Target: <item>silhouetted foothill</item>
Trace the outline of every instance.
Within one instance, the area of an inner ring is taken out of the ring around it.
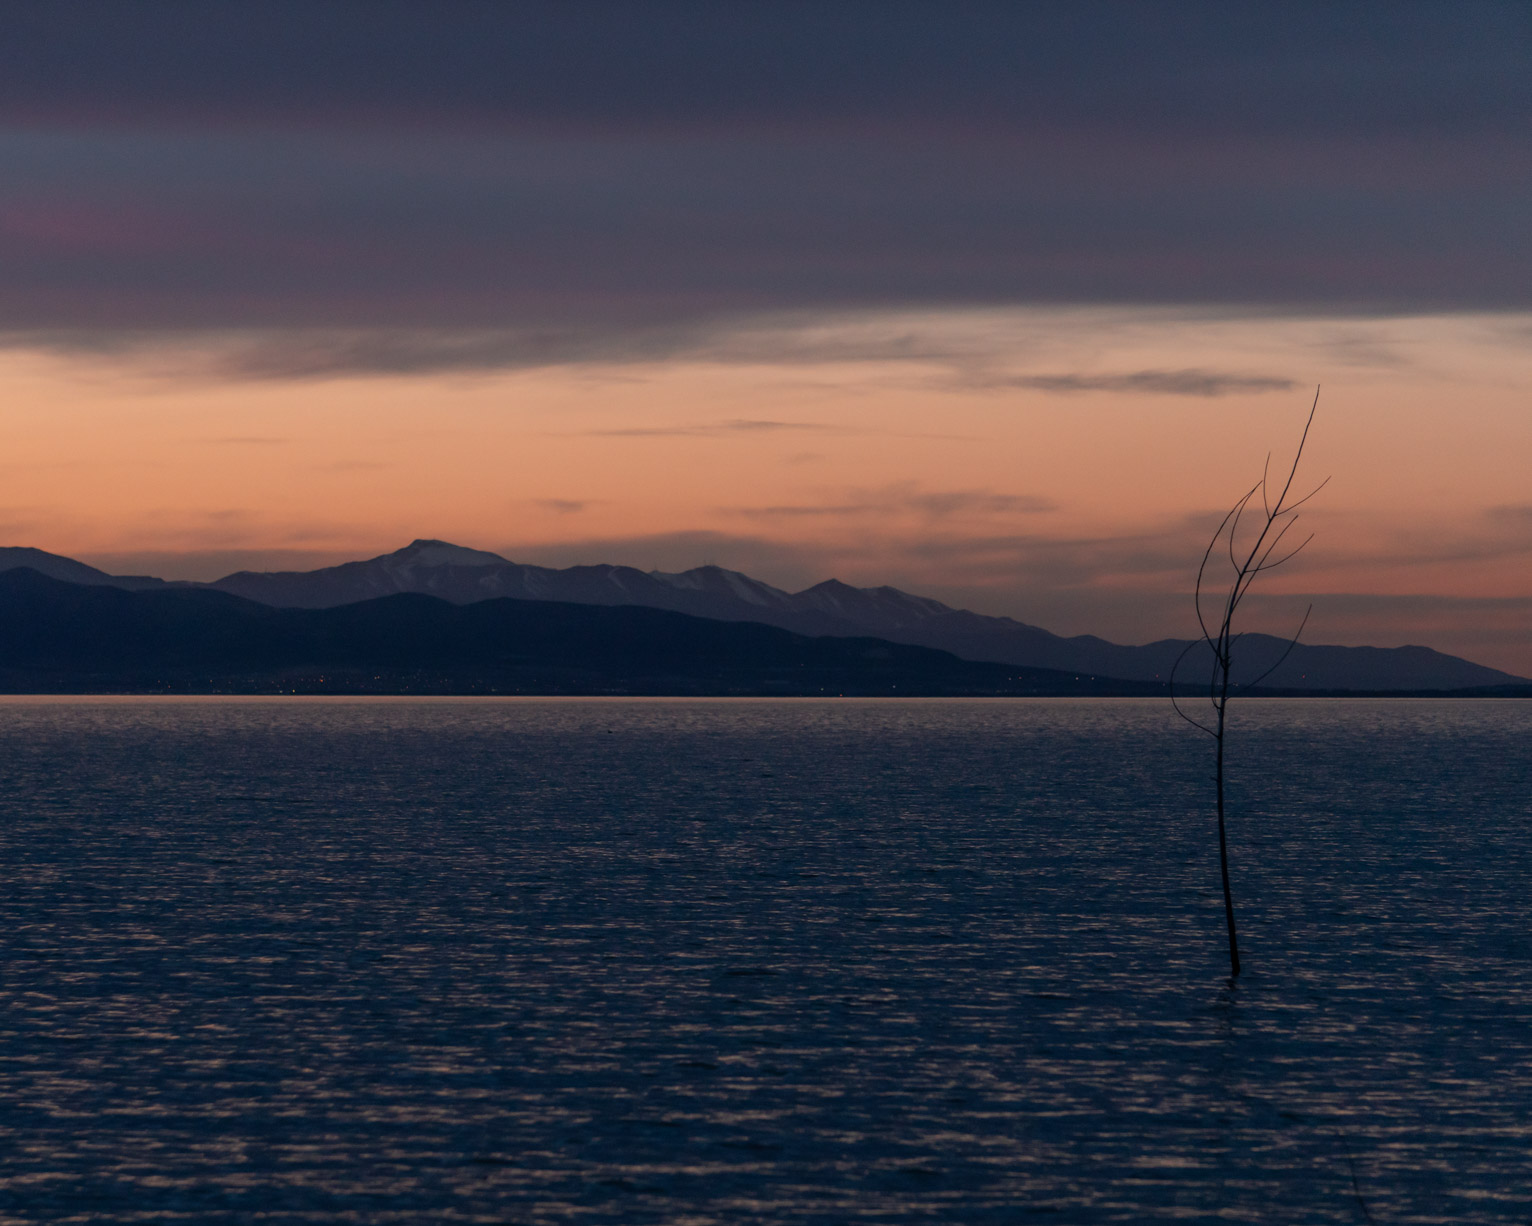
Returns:
[[[1064,637],[1010,618],[981,615],[888,586],[857,587],[831,579],[794,594],[722,566],[705,566],[679,572],[643,571],[628,566],[590,565],[560,569],[513,562],[490,552],[423,538],[394,553],[305,572],[238,572],[209,584],[170,583],[142,576],[118,577],[37,549],[0,548],[0,571],[26,566],[67,582],[141,590],[154,587],[208,588],[278,607],[324,609],[402,593],[428,594],[461,605],[497,598],[605,606],[641,606],[721,621],[762,623],[807,636],[869,637],[949,652],[965,660],[1001,663],[1028,670],[1054,670],[1083,678],[1116,678],[1125,682],[1166,683],[1186,642],[1165,639],[1140,646],[1121,646],[1090,635]],[[1266,681],[1269,687],[1308,691],[1446,691],[1513,685],[1523,679],[1422,647],[1391,648],[1299,645]],[[1290,644],[1267,634],[1243,636],[1232,683],[1245,687],[1280,658]]]
[[[948,653],[869,638],[811,637],[760,624],[711,620],[663,610],[496,598],[461,606],[427,595],[402,593],[329,609],[278,609],[207,588],[166,586],[142,591],[60,582],[27,567],[0,573],[0,689],[10,692],[189,692],[855,695],[889,696],[1165,693],[1164,686],[962,660]]]

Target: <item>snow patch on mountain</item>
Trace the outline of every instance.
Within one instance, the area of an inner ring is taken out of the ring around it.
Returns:
[[[495,553],[468,548],[433,539],[417,539],[403,549],[375,560],[383,563],[390,569],[399,569],[405,566],[439,567],[444,566],[473,567],[508,566],[508,560]]]
[[[649,577],[678,590],[722,596],[762,607],[780,606],[793,600],[788,593],[744,574],[711,565],[680,572],[649,571]]]
[[[860,588],[833,579],[793,594],[740,573],[709,565],[671,574],[605,564],[556,569],[515,563],[493,553],[423,538],[391,554],[307,572],[240,572],[204,586],[273,606],[323,609],[406,592],[427,593],[460,605],[499,597],[609,606],[632,605],[669,610],[721,621],[760,622],[808,636],[871,636],[909,645],[939,648],[964,658],[1135,680],[1164,679],[1186,644],[1168,640],[1136,646],[1116,645],[1092,636],[1063,637],[1009,618],[980,615],[887,586]],[[1507,684],[1521,679],[1425,649],[1348,648],[1299,644],[1270,683],[1317,689],[1446,689]],[[108,575],[72,560],[30,549],[0,549],[0,571],[26,566],[67,582],[128,588],[165,585],[162,580]],[[1256,633],[1241,641],[1243,669],[1253,679],[1287,651],[1286,642]],[[1200,657],[1194,649],[1185,666],[1195,672]]]

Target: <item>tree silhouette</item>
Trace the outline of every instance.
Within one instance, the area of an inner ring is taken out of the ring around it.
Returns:
[[[1216,805],[1220,863],[1232,978],[1237,978],[1241,969],[1229,869],[1225,814],[1225,760],[1227,704],[1233,695],[1232,668],[1234,649],[1242,635],[1234,630],[1236,614],[1258,576],[1291,560],[1312,540],[1312,535],[1278,555],[1278,551],[1298,517],[1297,511],[1328,483],[1328,477],[1303,498],[1288,502],[1318,405],[1318,387],[1289,471],[1275,502],[1270,499],[1270,457],[1268,453],[1261,480],[1234,503],[1210,539],[1197,573],[1194,602],[1203,640],[1189,643],[1170,672],[1171,701],[1182,718],[1215,740]],[[1209,724],[1188,714],[1175,698],[1175,673],[1188,653],[1204,643],[1212,655],[1208,694],[1213,719]],[[1209,566],[1215,552],[1227,554],[1232,573],[1218,617],[1210,619],[1203,609]],[[1240,542],[1240,525],[1258,493],[1264,516],[1247,550]],[[1277,661],[1245,688],[1257,686],[1279,668],[1297,643],[1312,610],[1311,605]]]

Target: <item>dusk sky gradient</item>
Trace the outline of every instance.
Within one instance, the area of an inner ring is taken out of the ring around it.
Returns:
[[[1333,478],[1308,517],[1317,537],[1258,612],[1273,632],[1312,599],[1309,642],[1425,644],[1532,676],[1532,7],[1522,3],[1281,4],[739,3],[53,3],[8,5],[0,55],[0,360],[4,543],[37,546],[116,570],[208,579],[241,567],[305,567],[372,555],[430,535],[540,563],[621,562],[673,570],[712,561],[794,589],[825,578],[898,587],[1067,632],[1135,642],[1194,632],[1187,592],[1207,534],[1273,451],[1287,457],[1317,384],[1324,386],[1307,472]]]

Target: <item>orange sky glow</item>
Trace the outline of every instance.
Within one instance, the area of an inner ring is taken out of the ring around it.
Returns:
[[[117,571],[206,579],[240,568],[305,568],[388,551],[427,535],[554,565],[606,561],[673,570],[715,561],[793,589],[827,578],[895,586],[1054,629],[1133,642],[1191,633],[1187,588],[1203,542],[1222,510],[1258,476],[1267,449],[1286,462],[1317,382],[1325,388],[1302,477],[1332,479],[1306,516],[1317,539],[1286,573],[1271,576],[1260,627],[1277,631],[1313,599],[1308,642],[1424,643],[1524,675],[1532,674],[1532,413],[1532,318],[1521,315],[1307,318],[1120,309],[1009,310],[777,317],[741,327],[711,350],[656,358],[474,372],[261,379],[228,374],[227,354],[259,342],[243,334],[105,355],[16,348],[0,356],[6,496],[0,506],[7,543],[33,545]]]

